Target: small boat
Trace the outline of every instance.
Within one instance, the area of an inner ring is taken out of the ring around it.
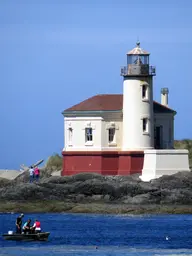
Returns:
[[[4,239],[6,240],[23,241],[47,241],[50,234],[50,232],[40,232],[42,233],[26,234],[19,234],[15,233],[9,234],[10,233],[6,234],[3,234]]]

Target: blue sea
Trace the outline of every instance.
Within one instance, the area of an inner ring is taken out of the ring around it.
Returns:
[[[43,230],[51,232],[48,242],[19,242],[2,240],[2,234],[15,229],[15,221],[17,214],[0,214],[0,256],[40,256],[44,255],[51,256],[75,255],[82,256],[86,255],[93,256],[112,256],[117,255],[122,256],[129,255],[127,256],[146,255],[152,256],[172,255],[192,255],[192,215],[111,215],[89,214],[26,214],[24,220],[30,218],[33,220],[36,218],[40,219]]]

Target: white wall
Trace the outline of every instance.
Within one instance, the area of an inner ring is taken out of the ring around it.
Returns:
[[[122,141],[122,112],[116,112],[110,113],[106,112],[103,116],[102,129],[102,149],[105,150],[119,150],[121,149]],[[115,132],[114,141],[115,142],[109,143],[109,128],[115,128]]]
[[[141,180],[145,181],[149,181],[153,179],[156,179],[164,175],[170,175],[183,171],[190,171],[189,167],[188,150],[183,149],[181,150],[172,150],[168,149],[166,150],[148,150],[144,151],[144,164],[142,172],[142,175],[140,176]]]
[[[68,151],[73,150],[71,151],[92,150],[101,150],[101,140],[102,134],[101,130],[102,126],[102,122],[103,118],[101,117],[94,117],[88,116],[86,117],[66,117],[64,118],[65,136],[65,145],[64,150]],[[93,129],[93,140],[94,141],[85,143],[85,128],[89,128],[89,127]],[[73,141],[69,142],[69,128],[72,128],[73,133],[72,136],[72,140]]]
[[[65,139],[64,145],[65,145],[63,150],[70,151],[81,151],[88,150],[92,151],[111,150],[122,150],[123,130],[123,115],[121,111],[117,112],[109,112],[105,111],[107,112],[100,113],[100,116],[87,116],[65,117],[64,120],[64,141]],[[172,114],[154,114],[154,121],[155,125],[163,125],[163,134],[164,148],[172,148],[174,139],[174,118]],[[93,128],[93,142],[85,144],[85,128],[89,126]],[[108,138],[108,127],[115,127],[115,139],[114,143],[109,143]],[[72,138],[72,142],[69,144],[69,128],[72,128],[73,132]]]
[[[148,77],[144,78],[139,78],[125,77],[123,85],[123,146],[122,144],[123,150],[128,150],[132,149],[136,150],[140,150],[153,148],[154,137],[153,120],[154,122],[153,115],[153,89],[152,78]],[[142,99],[142,89],[143,85],[146,85],[148,89],[148,94],[147,99]],[[147,132],[143,132],[143,120],[145,117],[148,121],[148,128]]]
[[[112,112],[114,113],[103,112],[102,116],[89,116],[81,117],[83,116],[75,117],[64,117],[64,131],[65,145],[63,150],[70,151],[76,151],[74,150],[81,151],[88,150],[92,151],[109,150],[120,150],[121,146],[122,134],[122,112]],[[85,127],[89,127],[93,129],[93,142],[85,143]],[[109,137],[109,128],[115,127],[115,139],[113,143],[109,143],[108,139]],[[69,140],[69,128],[72,128],[73,133],[71,143]]]

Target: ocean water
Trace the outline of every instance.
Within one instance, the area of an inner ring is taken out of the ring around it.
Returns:
[[[10,230],[14,230],[15,226],[15,221],[17,214],[0,214],[0,256],[40,256],[44,255],[51,256],[75,255],[82,256],[86,255],[93,256],[112,256],[117,255],[122,256],[126,255],[130,256],[143,255],[155,256],[166,255],[192,255],[192,215],[111,215],[89,214],[26,214],[24,219],[31,218],[32,220],[36,218],[40,219],[43,230],[51,232],[48,242],[19,242],[2,240],[2,234]]]

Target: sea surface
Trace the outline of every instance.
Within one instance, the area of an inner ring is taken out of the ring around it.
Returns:
[[[2,240],[2,234],[15,229],[15,224],[16,214],[8,213],[10,214],[0,214],[0,256],[40,256],[44,255],[51,256],[71,255],[76,256],[82,256],[86,255],[93,256],[126,256],[147,255],[151,256],[174,255],[192,255],[192,215],[111,215],[89,214],[26,214],[24,220],[30,218],[33,220],[36,218],[40,219],[43,230],[51,232],[48,242],[19,242]]]

